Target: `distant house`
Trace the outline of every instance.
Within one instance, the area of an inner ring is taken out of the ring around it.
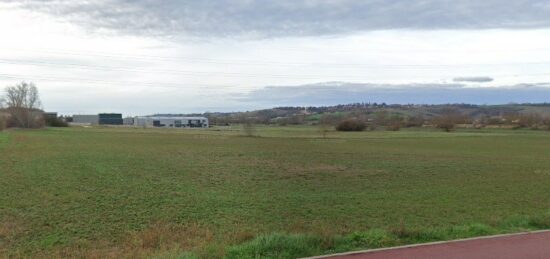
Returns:
[[[209,120],[205,117],[182,117],[176,116],[178,117],[138,117],[134,118],[134,126],[145,127],[168,128],[209,128]]]

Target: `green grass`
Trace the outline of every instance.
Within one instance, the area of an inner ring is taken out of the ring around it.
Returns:
[[[105,257],[139,257],[156,256],[162,258],[213,257],[286,258],[352,250],[467,237],[550,227],[550,133],[539,131],[488,130],[463,130],[451,133],[419,129],[394,132],[329,133],[327,139],[320,138],[315,127],[258,127],[255,138],[242,137],[239,127],[217,130],[81,129],[77,128],[0,132],[0,254],[11,256],[74,257],[90,256]]]

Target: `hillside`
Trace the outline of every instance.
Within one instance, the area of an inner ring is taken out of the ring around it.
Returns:
[[[246,121],[250,121],[267,124],[275,123],[292,124],[309,124],[317,122],[321,115],[328,114],[344,117],[349,116],[360,117],[368,119],[373,118],[381,112],[406,118],[419,117],[427,119],[439,116],[445,112],[451,110],[467,117],[473,120],[478,120],[484,118],[501,118],[507,115],[522,114],[524,115],[535,114],[545,117],[550,117],[550,103],[532,104],[479,105],[463,104],[425,105],[410,104],[404,105],[400,104],[370,103],[355,103],[342,105],[314,107],[277,107],[269,109],[241,112],[215,113],[209,113],[199,114],[209,118],[213,124],[240,123]]]

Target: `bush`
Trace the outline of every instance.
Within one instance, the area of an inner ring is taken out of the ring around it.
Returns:
[[[387,125],[386,128],[387,131],[399,131],[401,128],[401,124],[399,123],[391,123]]]
[[[348,119],[339,123],[336,128],[339,131],[361,131],[365,130],[366,126],[366,124],[362,121],[355,119]]]
[[[455,123],[451,120],[444,118],[440,118],[436,120],[434,120],[434,123],[435,127],[443,130],[446,132],[450,132],[454,130],[455,126]]]
[[[405,127],[409,128],[414,127],[421,127],[423,126],[425,122],[425,118],[421,115],[417,116],[412,116],[407,118],[405,122]]]
[[[320,237],[296,234],[273,234],[260,236],[253,240],[246,243],[229,248],[227,252],[226,258],[297,258],[321,254],[324,252],[321,247],[322,241]]]
[[[59,118],[45,118],[45,120],[46,126],[51,127],[68,127],[68,123],[64,121]]]
[[[244,136],[251,137],[253,137],[256,131],[256,127],[255,126],[252,122],[248,121],[243,124],[243,130]]]
[[[3,131],[7,126],[7,124],[6,117],[1,114],[0,115],[0,131]]]
[[[347,242],[351,244],[351,247],[356,248],[360,247],[361,248],[378,248],[390,246],[396,243],[393,237],[390,236],[388,232],[381,230],[374,229],[367,232],[355,232],[347,236]]]

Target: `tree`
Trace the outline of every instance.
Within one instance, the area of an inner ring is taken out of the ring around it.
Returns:
[[[542,123],[545,127],[546,130],[550,131],[550,116],[546,116],[542,121]]]
[[[421,113],[420,115],[408,117],[405,123],[405,126],[408,127],[421,127],[424,125],[425,119]]]
[[[444,109],[440,115],[440,116],[433,118],[432,122],[436,128],[442,129],[443,130],[447,132],[449,132],[453,131],[456,125],[466,120],[464,115],[461,114],[461,113],[454,109]]]
[[[6,127],[6,119],[4,115],[0,112],[0,131],[3,131]]]
[[[318,125],[319,129],[319,132],[323,138],[326,138],[329,131],[332,126],[333,120],[333,116],[332,116],[328,114],[324,114],[320,117]]]
[[[404,119],[399,114],[395,114],[391,116],[387,119],[386,128],[386,130],[391,131],[398,131],[401,129],[403,122]]]
[[[340,131],[362,131],[366,128],[366,124],[362,121],[357,119],[346,119],[348,120],[341,121],[336,127],[337,130]]]
[[[243,124],[243,132],[245,136],[249,137],[253,137],[255,133],[256,129],[255,124],[250,120],[246,120]]]
[[[14,86],[10,86],[5,89],[5,97],[3,98],[5,103],[7,112],[10,114],[11,122],[14,126],[24,128],[33,128],[43,126],[43,122],[42,111],[39,109],[41,104],[37,87],[32,83],[22,82]]]
[[[2,100],[0,100],[0,131],[2,131],[6,128],[7,124],[7,117],[5,113],[3,112],[2,105]]]
[[[380,125],[384,126],[386,125],[388,120],[389,114],[387,110],[382,110],[375,113],[374,123],[377,123],[375,124],[380,126]]]

